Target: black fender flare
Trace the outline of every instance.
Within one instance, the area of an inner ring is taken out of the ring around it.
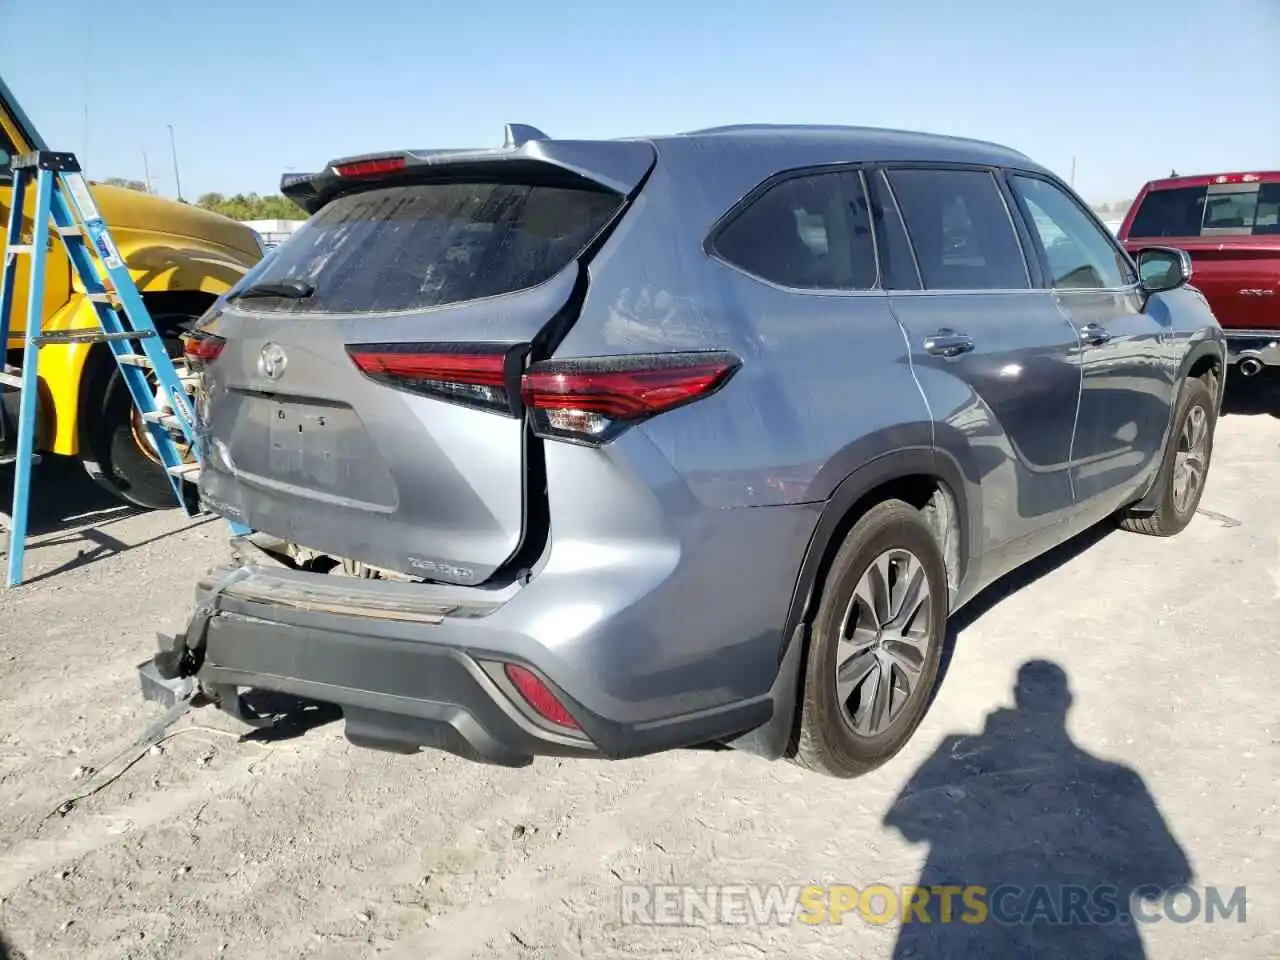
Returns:
[[[823,505],[803,558],[788,610],[783,636],[790,638],[796,628],[808,618],[824,564],[829,557],[834,538],[857,504],[878,488],[899,479],[915,475],[931,476],[944,483],[955,500],[959,534],[959,568],[957,580],[962,581],[970,555],[970,516],[965,483],[958,465],[934,448],[921,446],[904,448],[877,457],[861,465],[838,484]]]

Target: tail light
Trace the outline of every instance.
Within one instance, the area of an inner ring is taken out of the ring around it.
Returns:
[[[534,364],[522,378],[522,394],[525,406],[531,411],[535,434],[589,443],[605,443],[628,426],[711,395],[726,383],[740,365],[737,358],[727,353],[711,352],[554,361]]]
[[[383,175],[403,171],[406,167],[406,159],[402,156],[397,156],[360,160],[337,164],[333,169],[338,176],[346,178]]]
[[[367,344],[347,346],[352,360],[365,375],[387,385],[444,400],[516,416],[528,410],[536,435],[594,445],[608,442],[631,425],[709,396],[725,385],[741,364],[732,353],[717,351],[556,360],[534,363],[521,375],[519,369],[520,348],[491,347],[480,353],[470,345],[467,352],[444,351],[441,347],[416,344]]]
[[[512,684],[533,710],[545,719],[556,725],[574,730],[580,729],[579,725],[555,695],[538,676],[526,668],[515,664],[507,663],[504,667],[504,672]]]
[[[378,344],[347,347],[348,353],[355,364],[366,376],[388,385],[444,400],[506,413],[514,414],[506,377],[507,359],[505,348],[493,348],[485,352],[445,352],[435,348],[425,353],[421,346],[412,344]]]
[[[224,338],[212,334],[193,331],[186,334],[183,338],[184,357],[189,361],[194,361],[207,363],[217,359],[224,348],[226,342]]]

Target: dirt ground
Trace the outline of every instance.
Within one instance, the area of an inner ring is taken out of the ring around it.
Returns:
[[[1244,400],[1222,422],[1202,512],[1182,536],[1166,541],[1103,530],[1083,537],[964,611],[941,692],[915,739],[898,759],[869,777],[843,783],[732,752],[691,751],[619,763],[541,760],[525,770],[489,769],[433,752],[407,758],[354,749],[326,714],[303,715],[282,730],[252,735],[210,708],[186,714],[158,747],[113,758],[163,712],[139,699],[134,667],[154,650],[154,631],[181,627],[197,572],[222,559],[226,527],[174,513],[131,515],[55,466],[42,468],[36,545],[28,552],[29,585],[0,595],[0,929],[11,958],[386,957],[398,958],[675,956],[840,958],[1034,956],[1250,959],[1280,957],[1280,723],[1280,418],[1280,400]],[[1247,915],[1043,931],[1033,943],[1019,925],[937,923],[917,936],[851,912],[841,924],[624,924],[626,884],[889,885],[1118,884],[1131,875],[1166,886],[1246,888]],[[1013,684],[1029,660],[1030,692],[1042,709],[1017,710]]]

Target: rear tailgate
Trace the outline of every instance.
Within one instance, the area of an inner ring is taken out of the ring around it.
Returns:
[[[482,583],[516,554],[540,511],[532,500],[542,495],[535,444],[507,389],[530,357],[545,356],[573,319],[586,277],[583,262],[618,217],[654,161],[652,146],[639,142],[584,144],[545,142],[505,151],[410,157],[406,168],[390,170],[362,160],[360,183],[343,184],[335,166],[306,187],[316,213],[274,256],[271,264],[202,323],[198,336],[217,345],[204,363],[201,407],[207,454],[200,489],[210,507],[240,523],[323,553],[438,581]],[[482,382],[460,397],[442,373],[459,364],[480,365]]]
[[[1193,284],[1206,295],[1221,325],[1228,330],[1280,330],[1280,174],[1249,176],[1238,175],[1198,178],[1193,181],[1167,181],[1141,194],[1122,231],[1122,239],[1132,254],[1149,245],[1175,246],[1188,252],[1194,264]]]

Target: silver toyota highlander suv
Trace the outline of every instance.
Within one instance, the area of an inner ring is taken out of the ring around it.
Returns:
[[[693,745],[726,744],[842,777],[861,775],[897,754],[930,702],[948,617],[994,580],[1113,514],[1127,529],[1167,537],[1189,523],[1204,487],[1223,387],[1224,339],[1180,252],[1155,246],[1131,258],[1063,181],[1019,152],[985,142],[862,128],[745,126],[618,141],[562,141],[514,124],[500,149],[395,151],[341,160],[281,185],[313,215],[295,235],[201,319],[186,348],[203,375],[197,398],[205,457],[198,487],[209,509],[254,532],[235,539],[233,561],[201,582],[192,621],[144,669],[153,682],[198,684],[203,697],[253,722],[244,691],[257,688],[339,705],[351,741],[387,750],[441,749],[480,761],[521,766],[537,755],[620,758]]]

